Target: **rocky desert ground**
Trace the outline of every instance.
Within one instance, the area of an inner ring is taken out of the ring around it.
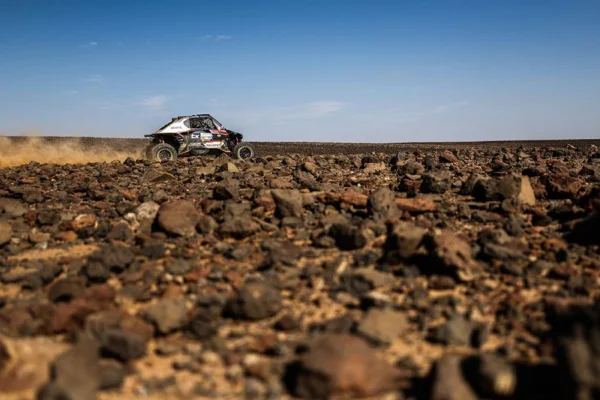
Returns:
[[[0,174],[0,399],[125,399],[420,399],[443,400],[504,399],[597,399],[600,391],[600,141],[383,145],[258,143],[258,157],[244,162],[226,156],[189,158],[167,163],[152,163],[139,158],[142,141],[84,140],[74,145],[67,139],[5,139]]]

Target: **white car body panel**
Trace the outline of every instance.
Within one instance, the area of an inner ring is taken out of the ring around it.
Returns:
[[[208,142],[204,143],[204,147],[207,148],[219,148],[225,145],[223,141],[216,141],[214,142]]]
[[[184,118],[182,119],[174,122],[170,124],[162,130],[159,130],[155,133],[179,133],[186,132],[190,130],[190,129],[183,123],[189,119],[190,118]]]

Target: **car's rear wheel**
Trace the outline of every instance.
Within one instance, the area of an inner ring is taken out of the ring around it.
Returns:
[[[165,143],[160,143],[153,146],[148,149],[147,155],[150,160],[162,162],[163,161],[174,161],[177,157],[177,152],[175,148],[169,144]]]
[[[248,159],[252,158],[256,156],[256,152],[254,148],[251,144],[243,142],[242,142],[238,144],[237,144],[233,150],[233,154],[234,158],[239,159]]]

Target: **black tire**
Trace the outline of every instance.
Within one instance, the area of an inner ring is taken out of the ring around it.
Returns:
[[[252,145],[248,143],[242,142],[237,144],[233,150],[233,157],[237,159],[248,159],[252,158],[256,156],[256,152],[253,146],[254,145]]]
[[[169,144],[165,143],[160,143],[155,145],[148,148],[147,153],[147,157],[152,161],[160,161],[158,162],[167,161],[174,161],[177,157],[177,152],[175,148]]]

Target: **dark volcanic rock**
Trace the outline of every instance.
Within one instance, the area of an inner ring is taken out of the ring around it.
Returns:
[[[90,264],[95,263],[99,263],[110,270],[120,272],[124,270],[133,262],[135,255],[129,247],[121,245],[111,245],[103,247],[98,251],[92,254],[89,259]]]
[[[146,354],[146,344],[144,338],[134,333],[112,328],[114,329],[108,329],[102,333],[99,339],[104,353],[108,355],[116,358],[122,361],[127,361],[140,358]]]
[[[501,201],[511,199],[527,204],[532,205],[536,205],[536,198],[530,182],[529,177],[513,174],[509,174],[504,177],[499,179],[479,179],[474,185],[471,193],[477,201]]]
[[[600,212],[597,212],[580,221],[574,226],[572,230],[565,235],[565,238],[569,241],[585,245],[588,244],[600,244]]]
[[[462,363],[462,367],[464,376],[480,397],[489,398],[500,398],[512,396],[515,391],[517,383],[516,369],[509,361],[498,355],[493,353],[482,353],[482,354],[466,358]]]
[[[0,398],[29,398],[31,394],[8,390],[25,386],[47,399],[94,399],[98,390],[115,390],[97,397],[201,398],[310,398],[513,399],[594,399],[600,392],[599,312],[600,238],[600,154],[590,141],[565,142],[437,144],[254,143],[260,156],[238,161],[227,154],[184,157],[164,163],[140,159],[147,140],[118,141],[83,138],[81,144],[97,157],[97,143],[128,153],[129,159],[110,162],[30,164],[0,168]],[[24,139],[6,138],[11,149],[31,144]],[[82,348],[77,340],[79,334],[92,337]],[[52,377],[46,373],[51,360],[56,360]],[[64,139],[42,139],[50,147]],[[68,160],[76,149],[60,152]],[[67,349],[71,357],[56,358]]]
[[[375,288],[392,285],[394,282],[394,278],[391,274],[367,268],[359,268],[343,274],[339,278],[340,284],[340,288],[345,291],[356,297],[359,297]]]
[[[72,278],[68,278],[58,281],[49,288],[48,297],[52,302],[69,301],[79,296],[84,293],[85,287],[84,282],[78,279]]]
[[[431,193],[440,194],[444,193],[450,189],[451,183],[451,177],[449,173],[445,172],[437,172],[433,173],[424,174],[422,183],[420,189],[422,193]]]
[[[268,252],[265,258],[265,265],[272,266],[294,266],[298,260],[302,255],[303,251],[301,247],[288,242],[264,241],[266,242],[261,243],[261,248]]]
[[[342,250],[354,250],[359,249],[365,246],[367,242],[367,240],[361,230],[347,223],[337,223],[332,225],[329,231],[329,235],[335,240],[336,246]]]
[[[126,368],[120,363],[115,361],[108,360],[100,362],[101,372],[100,385],[99,390],[105,390],[118,389],[122,387],[124,381],[127,373]]]

